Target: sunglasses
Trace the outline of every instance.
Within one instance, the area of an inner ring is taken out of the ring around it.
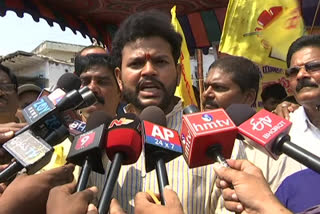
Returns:
[[[320,71],[320,61],[312,61],[314,62],[309,62],[302,66],[298,66],[292,67],[287,69],[285,73],[287,77],[291,78],[296,77],[302,67],[306,70],[306,72],[310,73],[318,71]]]

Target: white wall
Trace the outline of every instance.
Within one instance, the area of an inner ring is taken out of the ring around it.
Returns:
[[[74,67],[73,65],[58,63],[50,62],[48,63],[49,65],[48,74],[47,78],[49,79],[49,85],[46,87],[50,87],[56,84],[57,80],[65,73],[66,73],[66,69],[69,73],[72,73],[74,71]]]

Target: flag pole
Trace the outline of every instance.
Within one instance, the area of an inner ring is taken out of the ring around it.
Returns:
[[[320,5],[320,0],[318,0],[317,8],[316,9],[312,24],[310,32],[310,34],[312,34],[315,23],[319,9]]]
[[[202,96],[204,89],[203,80],[204,82],[203,73],[203,62],[202,49],[197,48],[196,50],[197,62],[198,73],[199,89],[200,101],[199,105],[200,107],[200,111],[203,111],[203,107],[202,103],[203,100]]]

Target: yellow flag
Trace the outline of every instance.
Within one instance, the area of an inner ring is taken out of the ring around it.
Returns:
[[[181,51],[181,55],[179,59],[179,62],[181,66],[181,78],[179,86],[176,88],[175,95],[181,98],[184,102],[184,106],[186,106],[192,104],[197,105],[197,104],[192,86],[190,62],[190,57],[187,46],[183,31],[176,16],[176,6],[174,6],[171,10],[171,14],[172,18],[171,21],[174,28],[178,33],[180,33],[183,39],[182,42]]]
[[[230,0],[228,7],[219,49],[220,51],[231,55],[242,56],[246,57],[257,63],[282,68],[286,68],[286,57],[288,49],[292,42],[303,35],[304,31],[303,19],[302,19],[299,6],[297,0]]]

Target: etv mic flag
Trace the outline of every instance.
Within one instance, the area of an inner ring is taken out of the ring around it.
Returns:
[[[247,121],[243,123],[238,127],[239,133],[243,135],[251,145],[257,148],[268,155],[273,157],[274,159],[278,159],[278,155],[274,153],[272,147],[278,135],[282,133],[284,134],[288,134],[290,130],[292,124],[291,122],[280,117],[264,109],[262,109]]]
[[[181,66],[181,78],[179,86],[176,89],[175,95],[181,98],[184,102],[184,106],[187,106],[192,104],[197,105],[197,104],[192,86],[191,75],[190,61],[190,57],[187,46],[183,31],[176,16],[176,6],[174,6],[171,10],[171,14],[172,18],[171,21],[174,28],[182,37],[181,54],[180,59],[179,57],[179,62]]]
[[[269,65],[281,68],[286,68],[286,57],[288,49],[292,42],[303,35],[304,29],[303,20],[301,16],[299,5],[296,0],[270,0],[266,1],[258,0],[230,0],[229,3],[226,15],[219,51],[233,55],[246,57],[257,63],[265,65]]]

